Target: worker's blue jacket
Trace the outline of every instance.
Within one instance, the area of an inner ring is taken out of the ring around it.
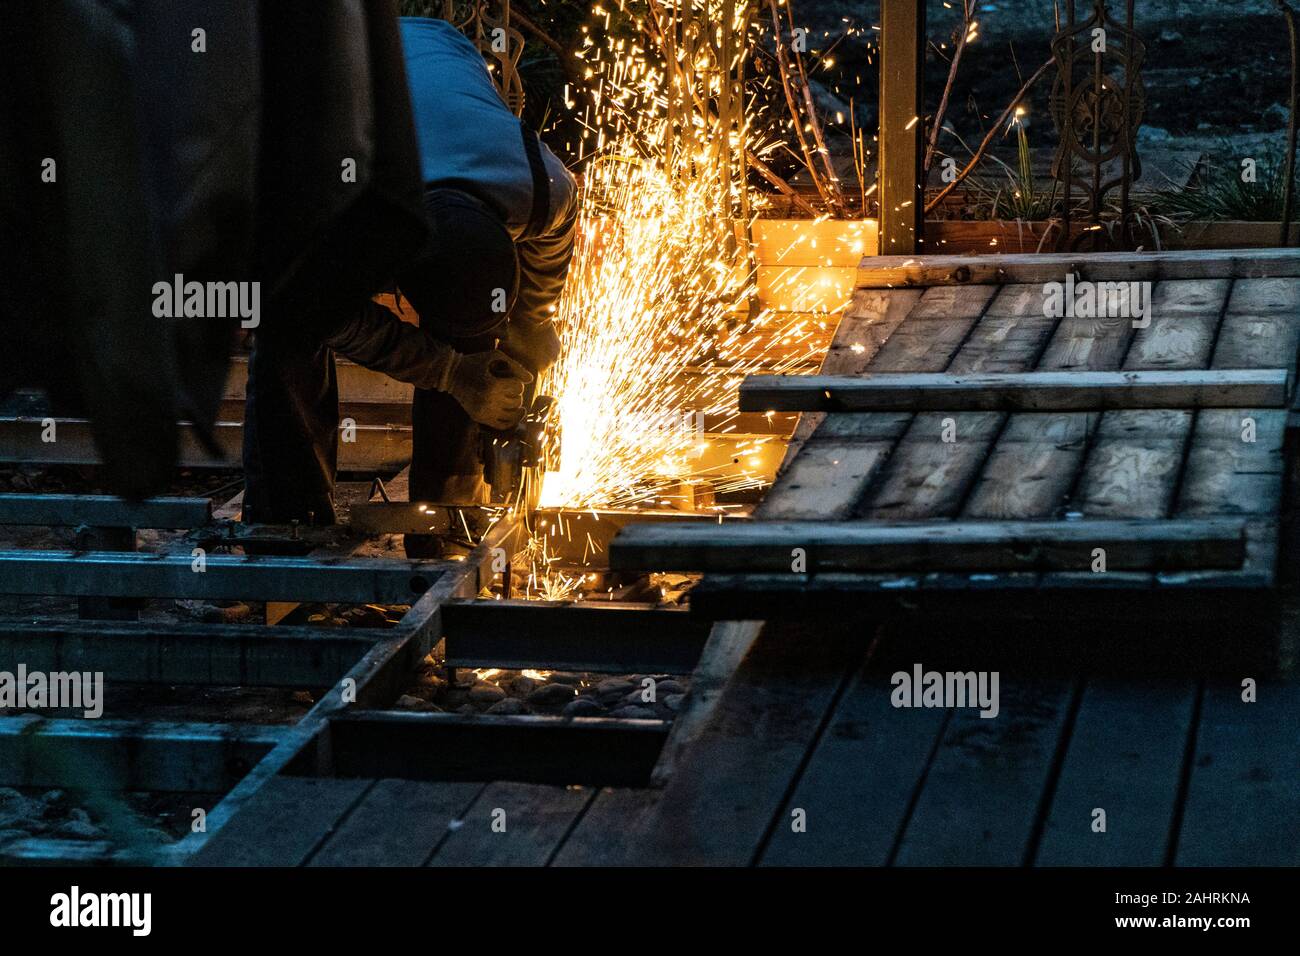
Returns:
[[[401,17],[400,29],[425,187],[454,187],[471,193],[497,212],[516,241],[520,260],[520,290],[511,318],[539,320],[546,318],[562,289],[570,255],[577,204],[575,182],[561,161],[510,111],[496,90],[482,55],[466,37],[444,20]]]

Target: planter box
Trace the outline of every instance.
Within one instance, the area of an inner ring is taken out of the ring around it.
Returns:
[[[1059,225],[1042,221],[965,221],[947,220],[926,222],[926,245],[929,254],[1010,254],[1054,251],[1059,233]],[[1281,222],[1198,221],[1184,224],[1177,229],[1163,229],[1159,235],[1159,248],[1169,250],[1190,249],[1260,248],[1279,246]],[[1293,224],[1290,244],[1295,245],[1300,238],[1300,224]],[[1085,231],[1076,223],[1072,229],[1076,236]],[[1153,250],[1157,244],[1148,238],[1145,247]]]

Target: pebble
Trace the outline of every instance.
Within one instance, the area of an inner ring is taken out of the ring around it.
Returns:
[[[685,694],[671,694],[665,696],[661,701],[670,711],[677,712],[679,711],[685,698]]]
[[[554,683],[558,683],[570,685],[578,685],[581,681],[581,677],[579,674],[563,672],[552,673],[549,679]]]
[[[26,838],[30,835],[26,831],[18,829],[7,828],[5,829],[0,829],[0,847],[11,841]]]
[[[511,684],[511,689],[514,694],[522,696],[526,696],[532,692],[539,684],[538,680],[522,675],[513,680]]]
[[[424,707],[427,702],[415,696],[403,694],[397,699],[394,706],[399,709],[419,709]]]
[[[588,697],[578,697],[565,705],[562,712],[565,717],[594,717],[603,716],[606,712],[605,708]]]
[[[665,679],[657,682],[656,687],[657,696],[661,698],[670,695],[684,694],[686,689],[680,682],[672,679]]]
[[[488,708],[486,713],[500,715],[517,715],[526,713],[526,707],[521,699],[509,697],[498,701]]]
[[[457,708],[457,713],[464,715],[475,715],[478,713],[478,709],[472,704],[466,703]]]
[[[657,715],[654,711],[646,707],[629,705],[625,705],[609,712],[609,716],[613,718],[634,719],[655,719]]]
[[[624,695],[619,702],[620,705],[641,706],[653,703],[654,699],[647,701],[643,699],[643,696],[649,688],[639,688],[638,688]]]
[[[595,685],[595,692],[602,696],[623,696],[636,686],[631,681],[620,678],[609,678],[601,681]]]
[[[101,837],[102,833],[99,828],[89,823],[74,819],[70,819],[56,828],[54,832],[57,836],[70,837],[80,839],[97,839]]]
[[[468,696],[471,703],[487,706],[502,700],[507,696],[506,691],[498,686],[489,682],[479,682],[470,689]]]
[[[574,699],[576,692],[574,687],[560,683],[551,683],[537,688],[528,695],[528,702],[544,706],[563,704]]]

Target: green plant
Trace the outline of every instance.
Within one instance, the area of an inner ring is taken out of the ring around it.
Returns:
[[[1058,204],[1055,183],[1049,191],[1039,190],[1036,186],[1032,165],[1032,157],[1021,110],[1017,109],[1010,122],[1016,132],[1017,146],[1016,163],[1014,167],[996,156],[987,157],[1001,169],[1002,175],[999,179],[973,175],[968,181],[968,188],[973,196],[975,205],[984,218],[1025,221],[1039,221],[1053,218]]]
[[[1163,190],[1157,194],[1154,205],[1167,215],[1178,220],[1213,220],[1278,221],[1284,218],[1285,193],[1284,150],[1272,148],[1263,156],[1246,160],[1234,160],[1219,164],[1208,164],[1192,183],[1184,187]]]

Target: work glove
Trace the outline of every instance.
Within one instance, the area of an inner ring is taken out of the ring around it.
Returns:
[[[454,397],[472,419],[480,424],[499,430],[507,429],[518,423],[524,414],[523,401],[523,386],[534,379],[533,373],[504,352],[495,350],[466,354],[451,351],[446,377],[446,391]]]
[[[504,338],[500,342],[500,349],[517,360],[533,372],[538,373],[551,366],[558,359],[561,349],[561,342],[552,322],[512,319],[508,324]]]

